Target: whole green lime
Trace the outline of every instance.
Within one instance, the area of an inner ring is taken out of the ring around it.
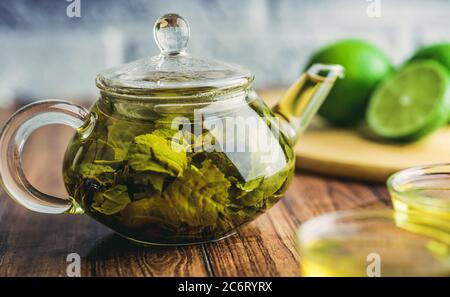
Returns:
[[[315,63],[336,64],[342,65],[345,69],[345,76],[343,79],[336,81],[335,85],[320,109],[319,114],[333,125],[342,126],[351,126],[357,124],[364,116],[368,100],[372,92],[379,82],[384,79],[392,73],[394,68],[389,58],[379,49],[375,46],[365,41],[356,39],[348,39],[331,44],[317,51],[311,58],[308,66]]]
[[[450,72],[450,43],[437,43],[430,45],[426,46],[419,49],[417,51],[412,57],[410,61],[422,60],[426,60],[430,59],[439,62],[443,66]]]

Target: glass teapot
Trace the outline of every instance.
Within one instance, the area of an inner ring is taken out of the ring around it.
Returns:
[[[167,14],[157,20],[154,27],[154,37],[161,53],[154,57],[146,58],[100,73],[95,80],[101,96],[89,110],[66,101],[54,100],[38,101],[22,108],[11,117],[2,130],[0,142],[1,181],[4,189],[13,199],[30,210],[53,214],[65,213],[74,214],[85,213],[130,240],[144,244],[170,245],[206,242],[220,239],[232,234],[240,226],[250,221],[268,209],[281,198],[294,172],[294,159],[293,146],[316,112],[338,77],[343,74],[342,66],[314,64],[305,72],[271,111],[251,87],[254,77],[251,72],[237,65],[190,56],[186,51],[190,30],[187,22],[177,14]],[[54,197],[41,192],[28,182],[21,166],[21,155],[27,139],[34,130],[49,124],[63,124],[74,128],[76,132],[66,151],[63,166],[64,183],[69,194],[68,200]]]

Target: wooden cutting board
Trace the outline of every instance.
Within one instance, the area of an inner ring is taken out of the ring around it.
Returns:
[[[328,126],[316,118],[308,129],[300,138],[295,148],[297,158],[296,163],[297,167],[320,173],[365,180],[383,182],[393,173],[404,168],[421,165],[437,163],[450,162],[450,126],[444,127],[430,136],[418,142],[410,144],[394,144],[377,142],[366,137],[362,132],[350,129],[341,129]],[[272,106],[283,94],[283,90],[265,90],[260,92],[261,97],[265,99]]]

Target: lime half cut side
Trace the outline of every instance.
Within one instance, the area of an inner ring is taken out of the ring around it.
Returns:
[[[447,122],[450,106],[449,78],[446,69],[438,63],[433,61],[422,61],[412,63],[406,66],[393,76],[379,86],[375,91],[371,99],[367,111],[366,118],[369,128],[377,135],[387,139],[408,141],[415,140],[433,131]]]

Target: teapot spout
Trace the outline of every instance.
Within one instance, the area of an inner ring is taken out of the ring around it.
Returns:
[[[307,127],[329,93],[333,86],[337,78],[342,78],[344,75],[344,68],[340,65],[334,65],[314,64],[305,72],[299,78],[289,89],[272,111],[280,118],[280,128],[293,144]]]

